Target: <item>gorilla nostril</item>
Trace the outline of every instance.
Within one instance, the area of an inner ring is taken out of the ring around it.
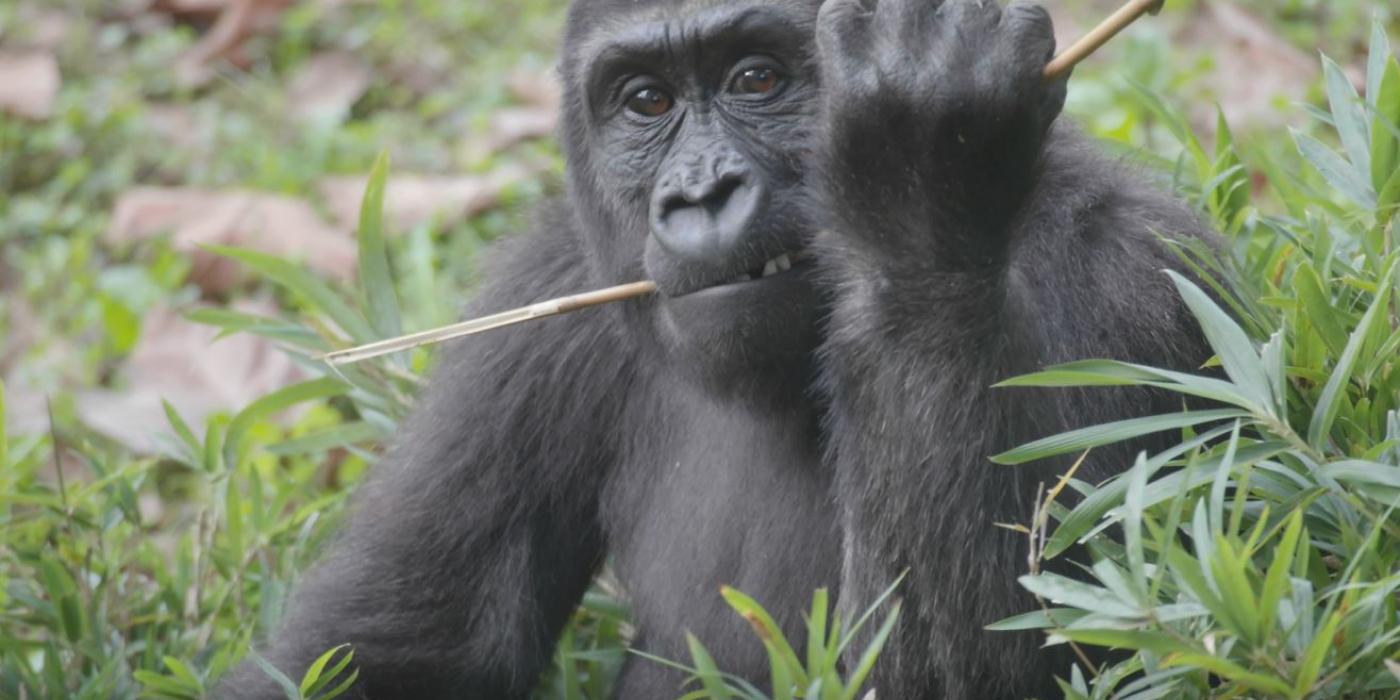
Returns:
[[[727,259],[749,230],[752,220],[757,216],[764,198],[761,185],[740,174],[734,174],[708,180],[703,187],[681,187],[658,193],[652,207],[652,229],[657,242],[672,254],[686,259],[718,262]]]
[[[744,178],[739,174],[726,175],[681,187],[679,192],[667,198],[666,205],[667,210],[690,206],[702,207],[712,213],[721,209],[736,190],[744,184]]]

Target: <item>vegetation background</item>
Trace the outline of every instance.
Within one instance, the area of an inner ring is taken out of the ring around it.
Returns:
[[[289,587],[332,529],[351,490],[409,406],[433,353],[419,350],[333,375],[306,356],[316,351],[449,322],[473,288],[477,250],[520,226],[532,203],[558,189],[563,165],[550,138],[557,96],[549,73],[563,0],[0,0],[0,698],[199,698],[277,620]],[[1065,668],[1065,697],[1400,697],[1400,517],[1400,232],[1400,71],[1386,34],[1400,28],[1400,7],[1356,0],[1171,1],[1164,15],[1141,22],[1075,73],[1068,112],[1124,157],[1143,161],[1230,237],[1232,257],[1217,263],[1184,249],[1213,282],[1223,310],[1185,281],[1179,286],[1206,329],[1228,379],[1214,380],[1104,362],[1083,363],[1016,381],[1043,384],[1145,383],[1216,400],[1226,407],[1080,431],[997,457],[1007,465],[1166,429],[1182,433],[1179,448],[1143,458],[1106,484],[1046,483],[1045,506],[1019,525],[1037,562],[1082,539],[1091,545],[1090,583],[1054,578],[1030,564],[1022,582],[1044,605],[999,627],[1052,629],[1051,642],[1122,647],[1135,653],[1111,668]],[[850,626],[829,616],[825,592],[815,592],[805,641],[775,635],[757,602],[728,589],[723,595],[750,620],[773,661],[773,698],[857,698],[880,639],[844,672],[835,661]],[[577,614],[538,693],[540,698],[605,698],[628,639],[625,598],[604,573]],[[290,698],[331,698],[354,676],[353,649],[339,648],[285,687]],[[689,698],[768,697],[717,669],[693,639]],[[1113,0],[1047,0],[1067,41],[1114,8]],[[892,620],[898,609],[873,600],[869,625]]]

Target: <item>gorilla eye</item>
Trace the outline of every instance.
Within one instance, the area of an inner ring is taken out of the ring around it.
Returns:
[[[645,88],[638,91],[627,99],[626,106],[629,111],[646,117],[659,117],[670,111],[673,105],[673,98],[664,91],[654,88]]]
[[[767,94],[777,88],[781,80],[777,71],[770,68],[750,68],[737,75],[734,80],[732,90],[739,94]]]

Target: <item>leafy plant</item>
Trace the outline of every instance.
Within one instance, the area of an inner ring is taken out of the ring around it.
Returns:
[[[1260,272],[1240,282],[1220,281],[1225,268],[1196,267],[1228,306],[1228,311],[1193,283],[1175,274],[1172,279],[1204,331],[1225,377],[1194,375],[1105,360],[1078,361],[1007,381],[1004,386],[1142,386],[1175,392],[1221,406],[1096,426],[1040,440],[994,458],[1007,465],[1087,449],[1154,432],[1185,429],[1181,443],[1156,455],[1142,454],[1125,473],[1099,485],[1066,480],[1082,497],[1075,505],[1045,504],[1057,522],[1040,556],[1051,558],[1082,542],[1093,555],[1086,582],[1037,571],[1020,579],[1047,607],[998,623],[992,629],[1046,629],[1051,642],[1113,647],[1135,652],[1130,658],[1100,669],[1073,668],[1061,684],[1067,698],[1148,697],[1264,697],[1289,699],[1400,696],[1400,517],[1400,242],[1394,217],[1400,197],[1400,69],[1378,22],[1373,37],[1366,98],[1362,101],[1334,64],[1324,58],[1332,127],[1342,150],[1295,131],[1299,152],[1340,196],[1311,199],[1324,207],[1301,218],[1268,217],[1234,197],[1243,189],[1218,187],[1230,177],[1212,177],[1204,207],[1231,230],[1246,269]],[[1230,154],[1197,155],[1201,175],[1232,173]],[[1262,237],[1281,237],[1286,245],[1253,245]]]
[[[792,700],[797,697],[812,700],[856,700],[898,619],[900,604],[894,602],[879,629],[871,636],[846,677],[842,678],[842,664],[848,649],[859,637],[861,630],[899,585],[896,581],[847,630],[839,613],[831,610],[826,589],[816,589],[806,621],[806,654],[800,656],[769,613],[754,599],[731,587],[722,587],[721,594],[727,603],[749,623],[766,650],[771,670],[772,694],[766,694],[744,678],[721,671],[704,645],[691,633],[685,635],[694,666],[688,666],[640,652],[633,653],[688,673],[690,683],[701,686],[681,696],[681,700]]]

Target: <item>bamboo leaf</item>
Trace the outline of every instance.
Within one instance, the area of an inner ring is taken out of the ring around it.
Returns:
[[[807,670],[812,674],[820,674],[826,664],[827,622],[829,607],[829,596],[828,591],[825,587],[817,589],[814,593],[811,608],[807,620]]]
[[[1346,347],[1339,358],[1319,398],[1311,419],[1308,432],[1308,443],[1320,451],[1329,438],[1331,429],[1345,397],[1346,389],[1354,373],[1359,355],[1368,335],[1372,333],[1376,324],[1384,319],[1390,296],[1387,291],[1376,295],[1371,306],[1353,331]],[[1387,289],[1394,278],[1396,266],[1393,262],[1380,277],[1382,289]]]
[[[1294,129],[1293,136],[1301,155],[1335,188],[1356,203],[1369,209],[1375,207],[1377,200],[1368,178],[1361,178],[1349,164],[1320,142],[1309,136]]]
[[[322,673],[326,666],[337,653],[350,645],[342,644],[328,650],[319,656],[307,669],[303,675],[302,681],[299,686],[300,693],[304,696],[310,696],[317,690],[333,678],[329,676],[323,678]]]
[[[235,469],[246,431],[259,421],[300,403],[341,395],[350,388],[335,378],[324,377],[292,385],[257,399],[233,418],[226,431],[223,447],[223,457],[226,468]]]
[[[1330,351],[1340,354],[1345,347],[1347,334],[1339,319],[1340,314],[1332,305],[1325,291],[1326,287],[1310,261],[1303,260],[1298,266],[1293,275],[1293,288],[1297,297],[1307,311],[1307,319],[1318,332]]]
[[[1351,163],[1359,178],[1369,176],[1371,171],[1369,128],[1361,100],[1351,82],[1337,64],[1329,58],[1323,57],[1325,86],[1334,123]]]
[[[760,638],[766,643],[774,644],[780,658],[789,668],[791,678],[800,684],[806,684],[806,676],[799,658],[779,627],[771,616],[757,601],[740,591],[729,586],[721,586],[721,595],[731,607],[749,622]]]
[[[1293,693],[1291,688],[1281,680],[1253,672],[1229,660],[1200,653],[1185,653],[1166,657],[1161,664],[1166,667],[1175,666],[1192,666],[1205,669],[1218,676],[1258,691],[1284,697],[1292,697]]]
[[[6,410],[5,387],[3,380],[0,380],[0,469],[4,469],[8,467],[8,437],[6,429]]]
[[[1288,576],[1302,532],[1303,510],[1298,509],[1293,512],[1273,554],[1273,558],[1267,570],[1261,591],[1259,608],[1264,622],[1263,637],[1268,638],[1278,621],[1279,612],[1278,607],[1286,591],[1288,584]]]
[[[1302,697],[1311,692],[1320,675],[1321,669],[1332,646],[1335,633],[1343,618],[1342,610],[1334,610],[1329,614],[1327,622],[1312,637],[1300,663],[1296,666],[1295,681],[1292,691],[1296,697]]]
[[[1043,371],[1011,378],[994,385],[998,387],[1059,387],[1082,386],[1149,386],[1238,406],[1247,410],[1256,408],[1255,403],[1233,384],[1211,377],[1201,376],[1110,360],[1084,360],[1053,366]]]
[[[262,656],[254,652],[249,656],[259,668],[281,689],[288,700],[300,700],[300,693],[298,687],[289,678]]]
[[[389,155],[384,151],[377,158],[371,171],[361,205],[358,234],[359,282],[370,322],[380,337],[394,337],[402,334],[402,322],[383,233],[383,209],[389,166]]]
[[[1110,648],[1147,650],[1162,655],[1187,651],[1189,647],[1167,635],[1150,631],[1105,629],[1086,629],[1073,628],[1056,630],[1053,636],[1080,643]]]
[[[271,445],[265,449],[270,453],[281,456],[313,453],[373,441],[382,440],[387,436],[378,426],[362,421],[355,421],[339,425],[329,429]]]
[[[841,696],[841,700],[854,700],[875,664],[899,617],[901,606],[897,601],[883,623],[862,654],[855,669],[849,678],[847,687]]]
[[[1366,86],[1366,98],[1373,104],[1377,104],[1377,96],[1382,90],[1383,75],[1388,65],[1392,63],[1390,46],[1385,24],[1378,12],[1373,18],[1369,45],[1367,79]]]
[[[1030,461],[1124,441],[1144,435],[1217,421],[1249,417],[1248,413],[1238,409],[1213,409],[1160,415],[1130,419],[1075,430],[1042,439],[991,457],[992,462],[1007,465],[1023,464]]]
[[[1085,611],[1073,608],[1049,608],[1029,612],[1009,617],[988,625],[983,628],[990,631],[1019,631],[1065,627],[1086,615]]]
[[[1375,107],[1371,125],[1372,183],[1378,192],[1384,191],[1400,166],[1400,141],[1395,132],[1400,129],[1400,63],[1394,60],[1382,61],[1376,87],[1369,95]],[[1377,55],[1373,46],[1372,63],[1376,62]],[[1385,207],[1383,197],[1377,204]]]
[[[724,682],[722,676],[711,655],[694,635],[687,631],[685,638],[696,669],[696,675],[711,700],[729,700],[734,697]]]
[[[1085,611],[1125,618],[1138,618],[1143,613],[1135,606],[1121,600],[1107,589],[1051,573],[1042,573],[1037,575],[1023,575],[1017,579],[1024,588],[1041,597],[1058,604],[1071,606]]]
[[[1210,345],[1220,359],[1225,370],[1236,386],[1259,407],[1271,414],[1275,414],[1278,403],[1272,395],[1271,385],[1265,372],[1257,350],[1244,331],[1199,288],[1192,281],[1169,269],[1168,274],[1175,284],[1181,297],[1198,321]]]
[[[324,282],[302,268],[278,257],[256,251],[220,246],[207,246],[211,251],[241,262],[269,279],[311,302],[315,309],[325,314],[357,343],[369,342],[377,338],[372,328],[360,313],[351,308],[343,299]]]

